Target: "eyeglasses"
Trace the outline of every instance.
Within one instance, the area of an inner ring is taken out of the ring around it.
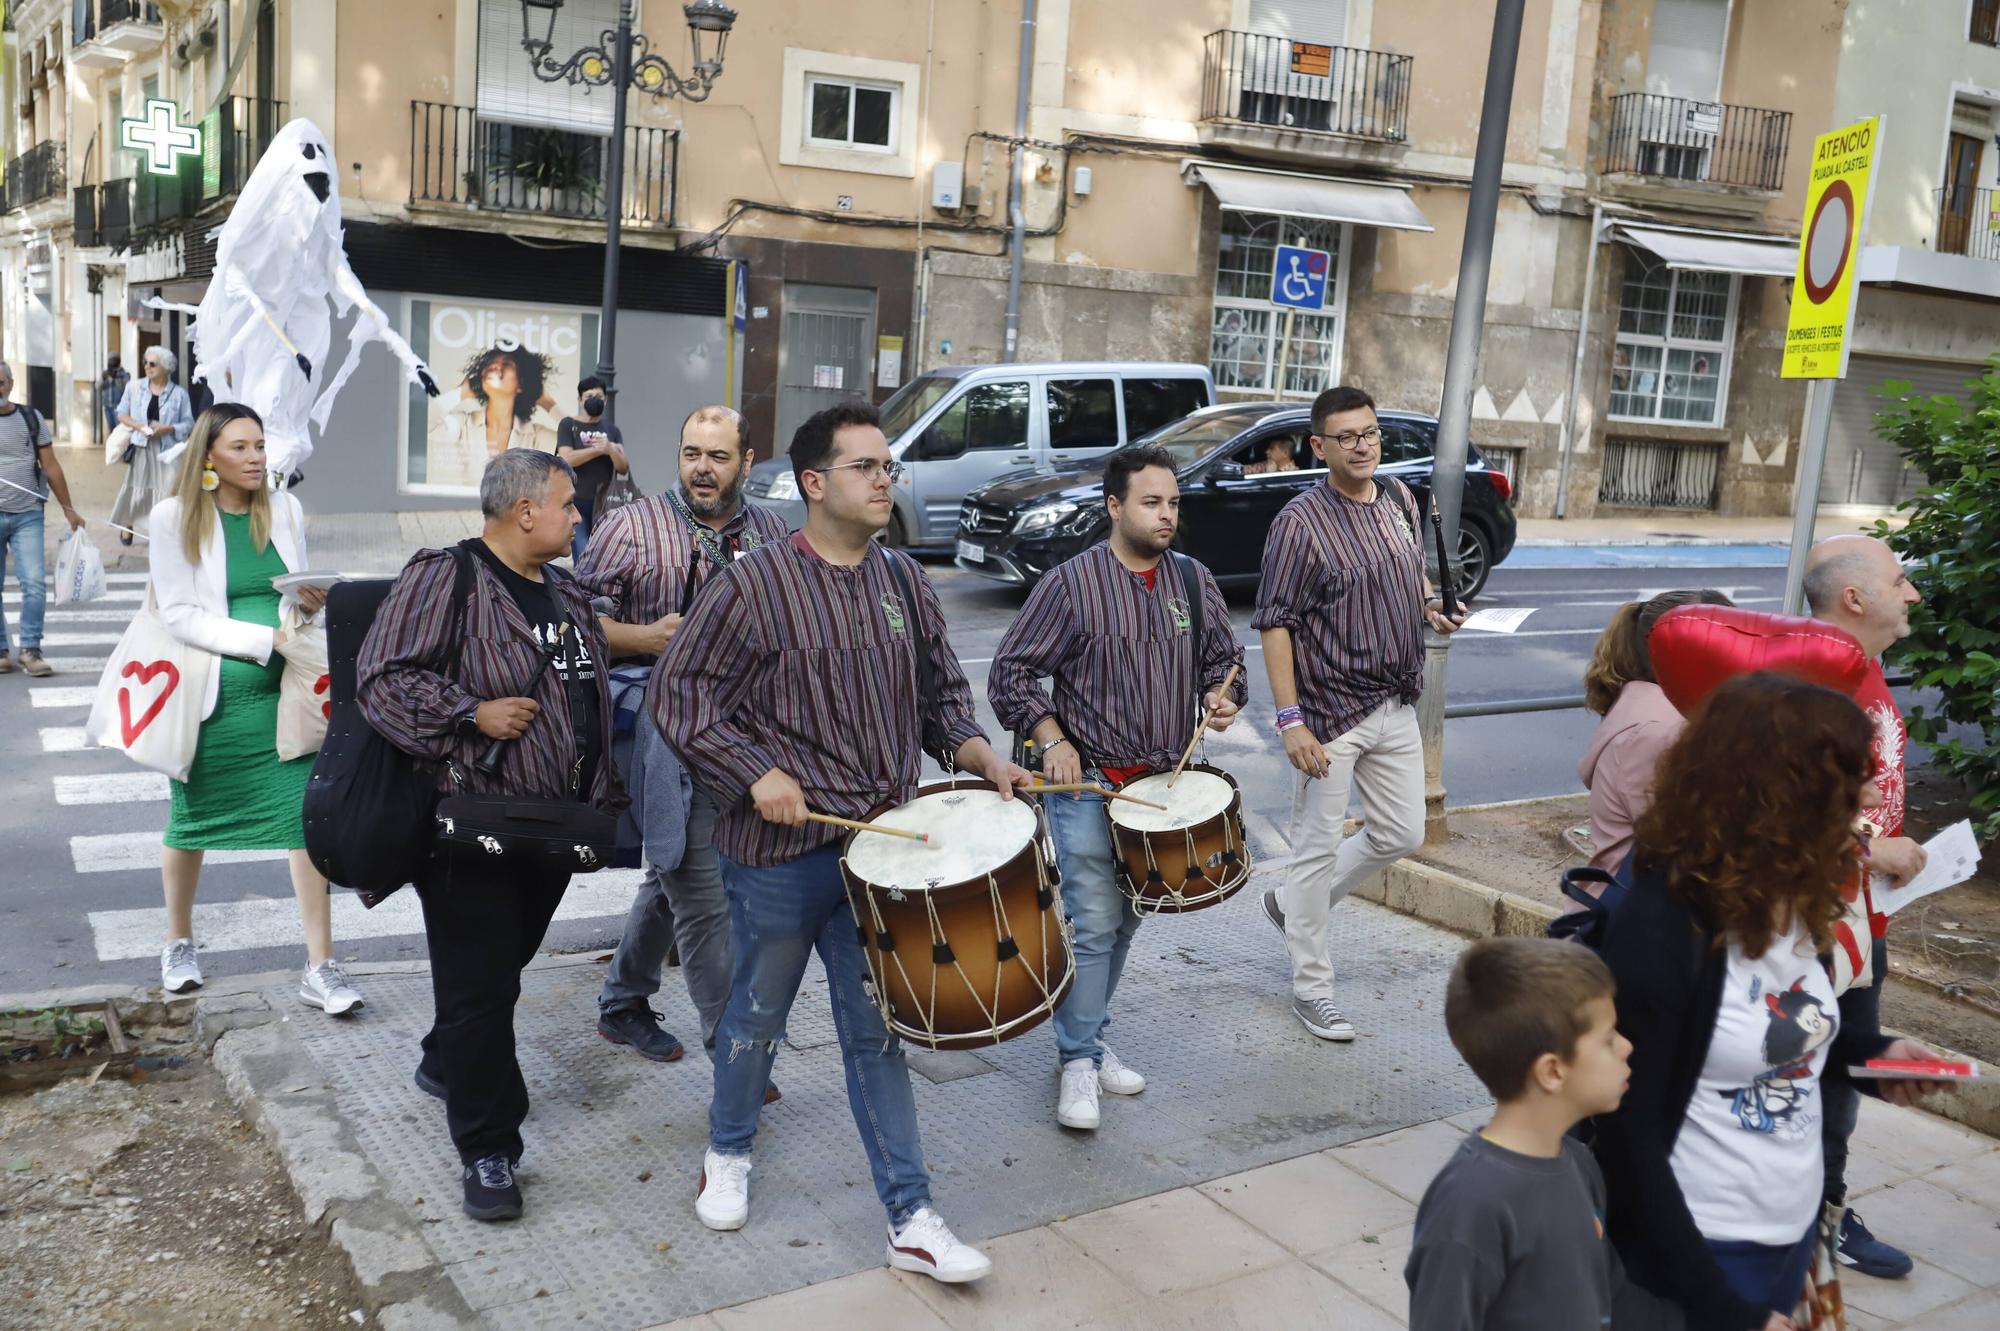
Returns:
[[[1343,450],[1353,452],[1379,444],[1383,434],[1379,427],[1371,427],[1361,432],[1346,432],[1335,435],[1317,435],[1313,436],[1334,444]]]
[[[904,464],[894,461],[885,463],[877,459],[865,459],[826,467],[808,468],[824,474],[843,469],[857,469],[865,482],[872,484],[885,475],[893,484],[905,474]]]

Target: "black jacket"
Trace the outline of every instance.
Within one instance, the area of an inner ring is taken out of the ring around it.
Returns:
[[[1663,874],[1643,870],[1612,918],[1604,956],[1616,979],[1618,1027],[1632,1044],[1630,1086],[1617,1113],[1598,1119],[1594,1145],[1608,1192],[1608,1232],[1633,1281],[1684,1306],[1690,1326],[1722,1331],[1747,1331],[1764,1326],[1769,1313],[1734,1294],[1691,1217],[1669,1162],[1716,1027],[1727,970],[1727,952],[1700,918],[1666,890]],[[1851,1031],[1843,1023],[1827,1056],[1822,1081],[1846,1080],[1845,1068],[1878,1055],[1890,1041],[1878,1031]]]

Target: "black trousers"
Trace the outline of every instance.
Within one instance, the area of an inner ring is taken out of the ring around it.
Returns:
[[[519,1129],[528,1111],[528,1094],[515,1054],[514,1011],[520,992],[520,973],[539,948],[569,881],[568,873],[495,860],[490,863],[439,860],[426,869],[416,885],[422,905],[431,964],[435,1014],[433,1027],[423,1040],[423,1066],[445,1086],[447,1120],[454,1145],[465,1164],[496,1152],[518,1162],[523,1150]]]

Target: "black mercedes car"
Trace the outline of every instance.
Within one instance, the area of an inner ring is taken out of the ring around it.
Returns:
[[[1266,531],[1277,511],[1309,486],[1324,480],[1327,471],[1311,452],[1309,410],[1299,403],[1259,402],[1205,408],[1137,441],[1161,446],[1176,456],[1183,495],[1177,547],[1206,564],[1223,585],[1252,585],[1258,580]],[[973,492],[961,505],[955,563],[964,569],[1023,587],[1107,535],[1102,479],[1103,457],[1088,461],[995,481]],[[1481,591],[1493,565],[1508,557],[1517,535],[1509,481],[1469,447],[1456,565],[1458,594],[1469,601]],[[1401,479],[1427,505],[1437,420],[1415,412],[1378,412],[1383,434],[1379,472]]]

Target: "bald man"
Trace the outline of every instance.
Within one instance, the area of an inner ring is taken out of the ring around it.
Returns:
[[[1882,830],[1870,841],[1869,868],[1901,885],[1921,871],[1927,858],[1920,844],[1902,834],[1906,797],[1904,762],[1907,733],[1878,661],[1891,645],[1910,634],[1909,610],[1922,599],[1892,549],[1876,538],[1855,534],[1830,538],[1815,545],[1808,555],[1803,587],[1813,617],[1846,630],[1859,642],[1875,664],[1853,696],[1874,724],[1874,753],[1883,803],[1872,817]],[[1846,1081],[1827,1081],[1823,1087],[1826,1198],[1844,1202],[1849,1141],[1857,1121],[1859,1096]],[[1848,989],[1839,1000],[1843,1029],[1871,1032],[1880,1029],[1880,995],[1887,972],[1886,917],[1874,912],[1870,901],[1873,983]],[[1913,1269],[1908,1255],[1878,1239],[1851,1210],[1843,1225],[1839,1248],[1841,1262],[1877,1278],[1899,1278]]]

